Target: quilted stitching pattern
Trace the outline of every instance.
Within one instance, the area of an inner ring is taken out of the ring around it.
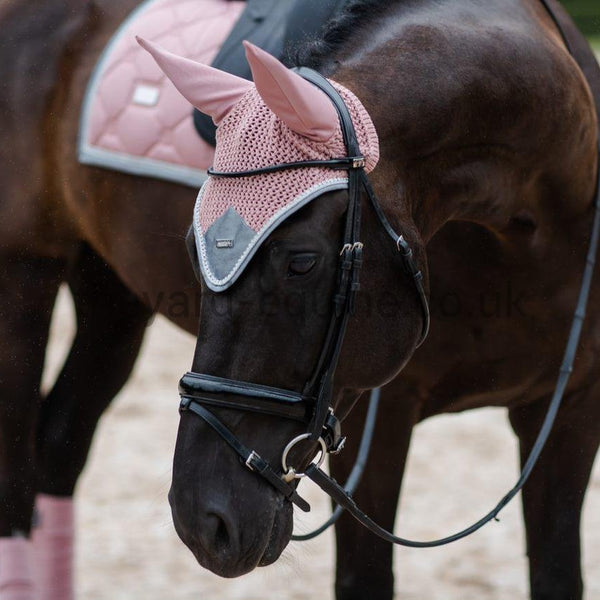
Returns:
[[[132,157],[139,157],[204,171],[212,163],[214,152],[212,147],[200,138],[194,128],[190,105],[176,90],[149,55],[135,41],[136,34],[158,43],[173,53],[205,63],[210,64],[244,7],[244,2],[221,0],[149,0],[131,20],[125,23],[110,42],[104,57],[97,69],[102,71],[93,80],[89,93],[92,100],[83,129],[85,138],[82,142],[89,147]],[[148,88],[151,96],[146,104],[134,99],[141,85]]]

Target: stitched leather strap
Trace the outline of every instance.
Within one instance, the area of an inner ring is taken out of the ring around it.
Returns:
[[[361,480],[366,466],[375,429],[380,398],[380,387],[371,391],[369,406],[358,453],[356,461],[348,478],[344,486],[344,491],[346,495],[351,497]],[[332,526],[337,523],[344,511],[344,507],[337,505],[332,515],[320,526],[311,532],[303,534],[294,534],[291,539],[294,541],[307,541],[315,538]]]
[[[180,405],[180,410],[184,411],[188,410],[199,416],[213,428],[221,437],[240,457],[246,466],[252,471],[256,472],[264,478],[287,498],[305,512],[310,512],[310,505],[302,498],[297,493],[295,487],[285,482],[257,452],[248,448],[243,444],[209,411],[193,400],[188,398],[183,398]]]
[[[351,157],[323,160],[314,160],[298,161],[267,166],[250,170],[230,172],[215,171],[212,167],[207,170],[207,175],[218,178],[240,178],[289,170],[313,167],[327,168],[335,170],[342,170],[359,169],[364,167],[365,159],[360,155],[355,157]]]
[[[522,489],[535,466],[549,436],[563,399],[572,370],[586,312],[600,239],[600,171],[596,186],[595,209],[590,244],[587,254],[580,292],[555,390],[545,418],[537,438],[516,484],[488,514],[469,527],[448,537],[426,542],[415,541],[395,536],[378,525],[358,508],[351,496],[335,481],[313,464],[306,469],[306,475],[313,481],[338,504],[372,532],[388,542],[400,545],[419,548],[434,547],[448,544],[468,536],[495,518],[517,493]]]

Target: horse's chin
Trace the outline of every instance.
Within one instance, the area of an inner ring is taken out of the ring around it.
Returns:
[[[291,503],[285,502],[275,516],[268,543],[257,566],[262,567],[268,566],[276,562],[291,539],[293,528],[293,512]]]

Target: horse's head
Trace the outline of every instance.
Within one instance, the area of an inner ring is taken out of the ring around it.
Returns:
[[[255,84],[169,54],[144,42],[176,86],[196,107],[212,116],[219,126],[214,171],[198,197],[190,243],[203,280],[200,333],[191,372],[182,381],[183,409],[175,454],[170,498],[176,530],[203,566],[223,576],[236,576],[276,560],[290,539],[292,528],[292,501],[302,507],[294,478],[322,448],[336,449],[340,442],[334,413],[342,420],[362,392],[390,380],[404,365],[420,340],[424,324],[423,306],[407,265],[405,240],[391,240],[362,190],[362,169],[373,170],[379,155],[377,135],[365,108],[350,91],[334,83],[361,151],[355,153],[342,131],[344,122],[327,93],[253,46],[246,47]],[[309,164],[264,173],[264,166],[308,160]],[[394,213],[394,225],[413,236],[413,224]],[[330,161],[362,153],[365,161]],[[290,441],[305,436],[292,445],[282,467],[282,456]],[[357,295],[359,271],[361,294]]]

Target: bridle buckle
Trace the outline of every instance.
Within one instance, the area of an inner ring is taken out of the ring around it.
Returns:
[[[343,256],[348,253],[352,252],[353,248],[353,244],[351,243],[348,243],[344,244],[339,254],[341,256]]]
[[[246,467],[251,471],[255,472],[257,470],[255,466],[253,465],[253,461],[260,459],[260,455],[256,452],[253,449],[245,462]]]
[[[333,455],[337,455],[344,449],[346,442],[347,438],[344,436],[345,437],[341,437],[335,446],[329,450],[329,454]]]

